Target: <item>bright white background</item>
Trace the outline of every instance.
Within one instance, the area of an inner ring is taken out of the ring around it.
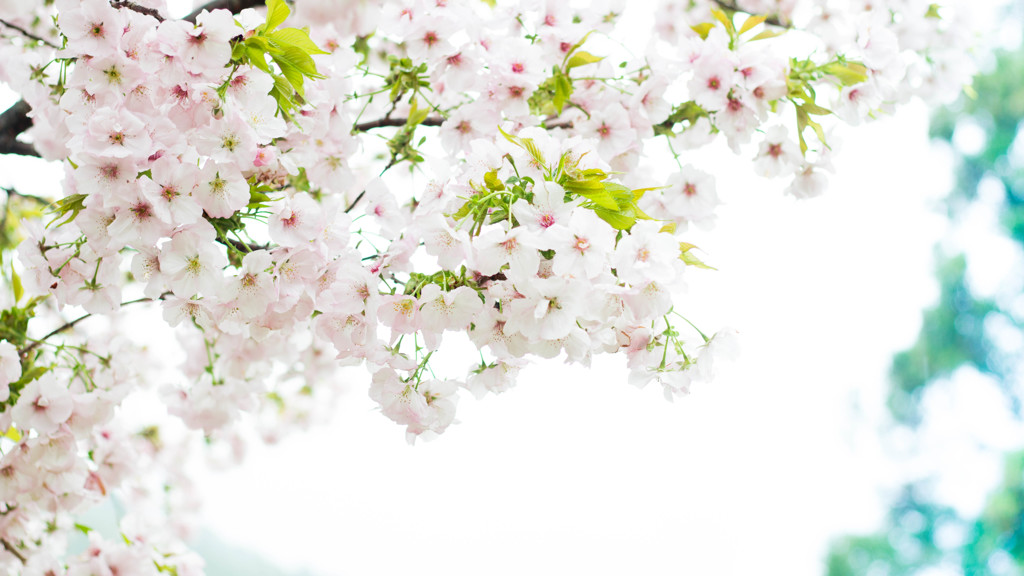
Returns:
[[[335,424],[276,446],[252,451],[245,467],[204,480],[208,526],[228,541],[251,547],[283,566],[312,568],[323,574],[753,574],[819,574],[829,538],[842,532],[872,530],[886,511],[878,489],[897,484],[875,436],[885,394],[884,380],[891,352],[913,342],[921,308],[938,294],[931,276],[932,247],[942,232],[943,220],[930,211],[929,202],[949,187],[948,158],[927,150],[927,112],[917,106],[896,118],[866,127],[845,143],[828,196],[804,203],[783,196],[780,188],[721,167],[718,188],[726,203],[714,233],[695,237],[718,272],[696,271],[678,308],[705,329],[728,324],[740,329],[745,352],[717,381],[672,404],[658,390],[630,388],[622,362],[604,358],[588,370],[549,362],[522,372],[517,388],[501,396],[460,402],[457,424],[435,442],[406,446],[401,429],[376,413],[362,383],[356,383]]]

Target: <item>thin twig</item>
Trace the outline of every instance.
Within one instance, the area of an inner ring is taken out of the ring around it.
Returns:
[[[87,314],[68,322],[50,332],[41,338],[35,340],[23,349],[19,351],[19,355],[24,357],[51,337],[61,333],[73,327],[78,323],[94,315],[88,312]],[[120,307],[124,307],[133,304],[154,301],[154,299],[147,297],[120,303]],[[165,292],[155,299],[156,300],[163,300],[172,293],[170,292]]]
[[[241,252],[252,252],[258,250],[265,250],[270,248],[269,244],[260,245],[253,243],[247,243],[239,240],[217,236],[216,241],[226,246],[232,247]]]
[[[2,544],[2,547],[17,558],[22,564],[26,564],[27,560],[25,556],[12,545],[5,539],[0,539],[0,544]]]
[[[18,32],[24,36],[30,39],[55,49],[60,49],[60,47],[41,37],[32,33],[17,25],[11,23],[4,19],[0,19],[0,24],[1,24]]]
[[[366,192],[365,188],[363,191],[362,190],[347,208],[346,207],[345,213],[349,213],[358,203],[364,196]]]

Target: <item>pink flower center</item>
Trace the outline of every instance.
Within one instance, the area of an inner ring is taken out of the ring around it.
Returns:
[[[544,228],[548,228],[556,223],[555,217],[551,213],[547,213],[542,215],[539,221],[540,226]]]

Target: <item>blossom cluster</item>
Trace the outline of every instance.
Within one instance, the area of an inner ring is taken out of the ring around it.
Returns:
[[[788,178],[788,193],[804,198],[822,192],[834,126],[860,123],[916,96],[944,98],[957,93],[972,71],[964,55],[969,36],[946,9],[912,0],[881,0],[839,8],[819,0],[661,2],[656,33],[638,58],[619,44],[625,1],[486,3],[454,0],[298,1],[269,0],[260,9],[200,11],[192,21],[170,17],[162,1],[0,1],[1,59],[21,63],[0,69],[0,78],[32,105],[30,143],[43,158],[61,162],[65,180],[49,222],[27,222],[3,304],[0,367],[0,565],[18,574],[200,574],[202,563],[181,544],[194,495],[179,463],[202,439],[231,444],[244,417],[255,418],[268,440],[306,423],[334,399],[341,366],[360,366],[369,372],[369,396],[413,439],[441,434],[453,423],[460,388],[481,397],[510,389],[531,358],[557,358],[587,366],[595,354],[622,354],[638,387],[656,382],[669,400],[714,377],[716,365],[735,354],[735,330],[703,334],[680,313],[678,290],[704,264],[684,237],[690,226],[712,228],[719,202],[713,174],[683,162],[687,152],[722,141],[763,176]],[[121,524],[123,540],[107,540],[91,531],[88,551],[65,559],[66,538],[77,515],[115,492],[130,509]],[[159,370],[168,355],[124,335],[132,311],[150,308],[176,333],[183,358],[171,376]],[[126,419],[121,406],[146,390],[157,395],[177,425],[144,426]],[[429,362],[435,354],[456,354],[460,345],[478,358],[462,375],[437,374]],[[659,149],[671,168],[649,170]]]

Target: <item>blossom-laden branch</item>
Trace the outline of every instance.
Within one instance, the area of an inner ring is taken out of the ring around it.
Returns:
[[[40,153],[30,144],[17,140],[17,136],[32,127],[32,121],[27,115],[31,108],[23,99],[0,115],[0,154],[40,157]],[[197,17],[204,11],[224,9],[237,13],[247,8],[262,6],[264,2],[256,0],[214,0],[203,5],[184,17],[183,20],[195,23]],[[116,8],[123,8],[154,17],[161,22],[165,19],[156,10],[142,6],[128,0],[112,0],[111,5]],[[0,24],[18,32],[27,38],[41,43],[53,49],[60,49],[57,45],[14,24],[0,19]]]

